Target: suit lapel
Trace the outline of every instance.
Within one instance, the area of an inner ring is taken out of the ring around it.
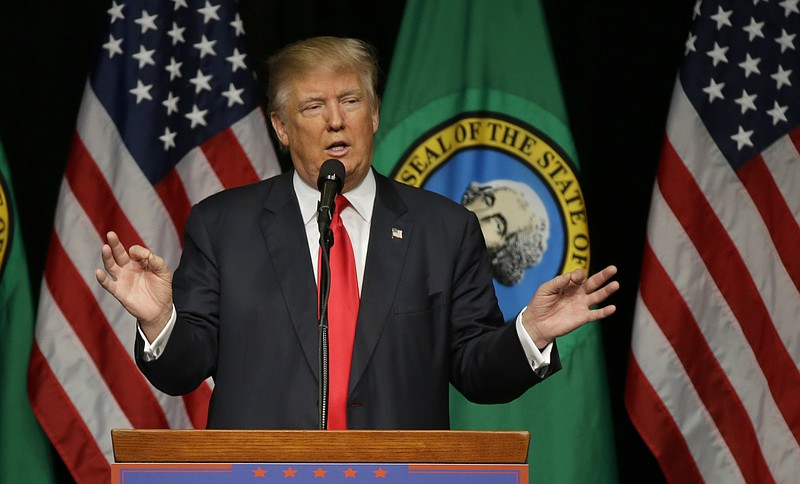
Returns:
[[[317,294],[316,282],[313,277],[313,268],[309,257],[307,240],[302,218],[292,184],[292,171],[277,177],[273,188],[267,196],[260,222],[261,230],[264,237],[289,314],[304,353],[314,374],[318,379]]]
[[[357,326],[353,352],[350,383],[350,392],[357,385],[371,357],[392,307],[412,233],[413,223],[400,217],[408,210],[390,181],[376,173],[376,198],[373,212]]]
[[[413,229],[413,223],[401,217],[407,210],[391,181],[376,173],[376,197],[372,220],[353,354],[350,383],[351,392],[359,381],[374,351],[392,307]],[[292,323],[310,367],[318,380],[317,287],[307,249],[306,235],[296,196],[292,187],[292,171],[278,177],[266,199],[260,225]]]

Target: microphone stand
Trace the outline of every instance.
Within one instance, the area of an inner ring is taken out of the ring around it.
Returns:
[[[319,430],[327,430],[328,412],[329,378],[328,303],[330,292],[330,265],[329,252],[334,243],[333,234],[330,228],[332,213],[326,210],[319,209],[318,222],[320,234],[320,248],[321,258],[319,270],[320,276],[319,299],[319,319],[318,326],[319,348]]]

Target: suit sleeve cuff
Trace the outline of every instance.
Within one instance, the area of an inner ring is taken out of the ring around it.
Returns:
[[[515,322],[517,333],[521,344],[525,353],[528,362],[531,368],[540,378],[546,375],[550,362],[551,353],[554,343],[550,343],[541,350],[538,349],[522,323],[522,315],[527,308],[527,305],[518,315]]]
[[[141,329],[140,325],[137,320],[137,330],[144,343],[142,358],[145,362],[153,361],[159,358],[163,352],[167,344],[173,330],[177,317],[176,310],[173,304],[171,317],[159,335],[155,339],[153,342],[149,342]]]

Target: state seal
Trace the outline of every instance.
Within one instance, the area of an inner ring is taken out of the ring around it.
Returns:
[[[10,202],[10,193],[4,177],[0,172],[0,279],[2,279],[10,250],[12,235],[13,224],[12,215],[13,213]]]
[[[476,214],[489,251],[499,298],[505,301],[504,292],[512,291],[524,294],[524,299],[513,304],[524,304],[539,285],[557,275],[581,267],[589,271],[590,249],[586,208],[574,165],[561,148],[539,130],[518,119],[492,112],[472,112],[459,115],[444,122],[419,137],[403,155],[392,173],[393,178],[404,183],[436,192],[458,202]]]

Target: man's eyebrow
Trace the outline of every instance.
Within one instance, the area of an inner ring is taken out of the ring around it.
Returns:
[[[316,93],[300,99],[298,100],[298,104],[301,105],[306,104],[312,102],[319,101],[323,100],[324,96],[320,93]]]
[[[349,88],[351,89],[346,89],[337,94],[337,98],[340,99],[344,97],[355,95],[358,96],[362,96],[363,94],[361,89],[359,88]]]
[[[322,93],[314,93],[298,100],[298,105],[303,105],[314,102],[320,101],[324,101],[325,95]],[[361,97],[363,96],[363,91],[359,88],[350,88],[342,91],[337,94],[337,99],[341,99],[353,95]]]

